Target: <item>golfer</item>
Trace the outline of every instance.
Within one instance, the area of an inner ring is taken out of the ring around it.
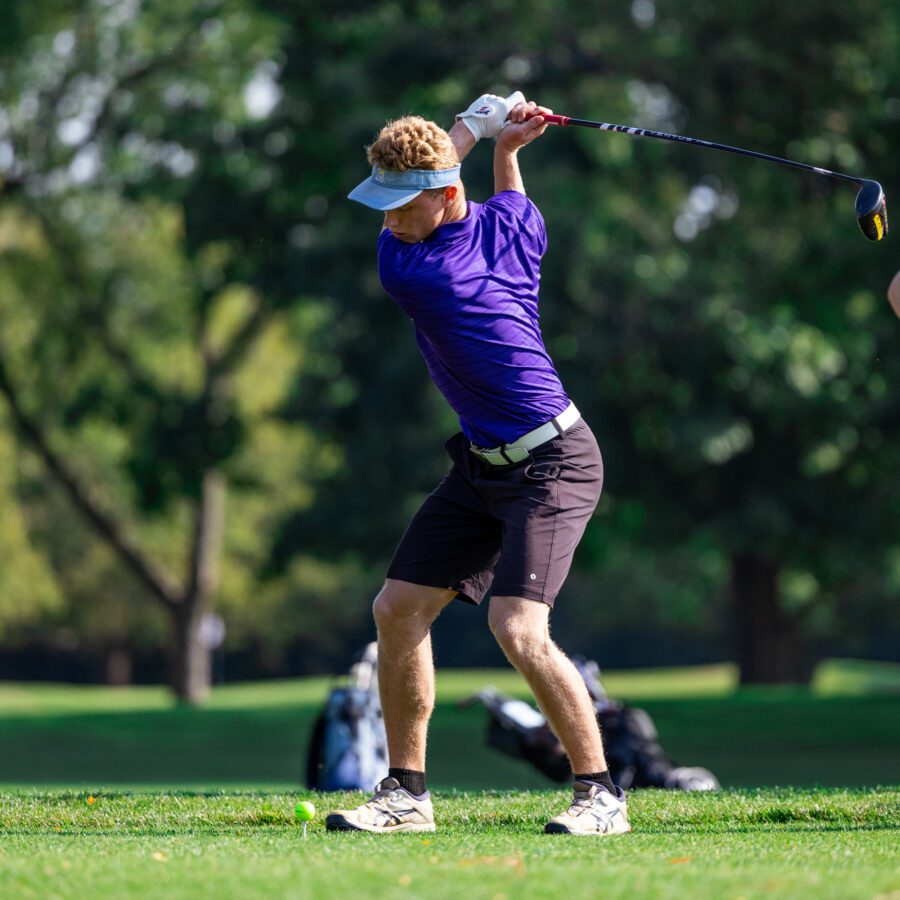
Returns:
[[[378,633],[378,678],[389,752],[389,773],[364,805],[327,816],[328,829],[377,832],[434,831],[434,815],[425,780],[426,736],[435,694],[430,628],[442,609],[455,598],[478,605],[490,588],[489,625],[506,657],[523,676],[568,755],[575,777],[573,804],[546,824],[545,832],[600,835],[630,832],[624,793],[610,780],[592,702],[578,671],[551,638],[548,619],[577,545],[600,497],[603,469],[596,439],[565,391],[542,340],[538,317],[539,268],[547,243],[543,216],[525,194],[517,153],[545,132],[544,109],[516,94],[506,99],[484,94],[459,116],[449,133],[426,119],[410,115],[387,124],[367,151],[373,171],[348,197],[385,214],[377,252],[381,284],[412,321],[418,344],[435,384],[458,415],[462,430],[445,444],[453,467],[413,518],[396,551],[373,609]],[[494,195],[483,204],[467,200],[459,166],[480,138],[494,138]]]

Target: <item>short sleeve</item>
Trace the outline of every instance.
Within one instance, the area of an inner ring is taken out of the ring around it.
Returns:
[[[497,193],[483,204],[483,211],[495,219],[498,227],[515,229],[533,245],[541,256],[545,252],[547,240],[544,220],[539,210],[529,197],[517,191],[509,190]]]

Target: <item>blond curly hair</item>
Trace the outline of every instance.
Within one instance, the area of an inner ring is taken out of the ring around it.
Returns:
[[[374,142],[367,149],[368,160],[373,166],[396,171],[419,169],[434,171],[453,168],[460,163],[456,150],[447,132],[435,123],[418,116],[405,116],[389,122],[381,129]]]

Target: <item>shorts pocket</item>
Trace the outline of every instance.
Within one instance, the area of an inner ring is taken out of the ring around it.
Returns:
[[[529,481],[539,483],[554,481],[559,478],[561,471],[561,464],[553,460],[535,460],[525,466],[523,473],[525,478]]]

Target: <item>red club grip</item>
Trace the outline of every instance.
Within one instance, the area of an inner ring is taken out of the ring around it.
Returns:
[[[563,126],[568,125],[570,121],[570,117],[554,114],[549,114],[535,113],[528,116],[528,119],[532,118],[537,115],[542,115],[545,121],[545,124],[558,125]]]

